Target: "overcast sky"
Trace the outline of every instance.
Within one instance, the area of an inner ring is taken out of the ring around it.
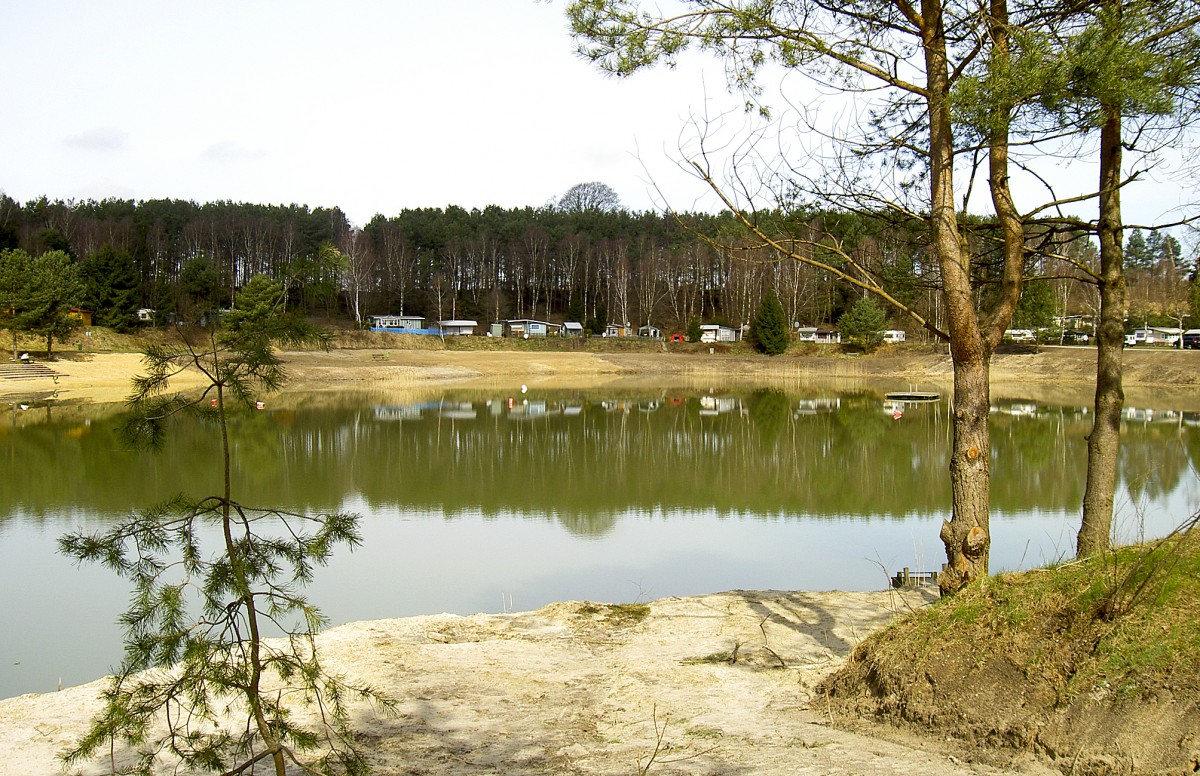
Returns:
[[[726,91],[722,67],[699,54],[675,70],[660,68],[621,81],[605,76],[574,54],[561,2],[528,0],[249,0],[182,3],[159,0],[0,1],[0,107],[0,190],[16,199],[171,198],[339,206],[360,226],[378,212],[390,216],[407,207],[541,206],[579,182],[600,181],[612,187],[631,210],[657,209],[665,201],[676,210],[713,210],[718,206],[698,182],[674,165],[690,116],[734,110],[741,100]],[[1124,199],[1133,219],[1154,219],[1195,198],[1192,189],[1164,173]]]

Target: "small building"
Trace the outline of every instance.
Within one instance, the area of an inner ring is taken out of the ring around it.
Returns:
[[[580,322],[568,321],[562,324],[562,328],[560,332],[561,336],[568,337],[582,337],[584,334],[583,326]]]
[[[77,320],[81,322],[82,326],[87,327],[92,327],[93,315],[92,311],[80,308],[74,307],[69,309],[66,315],[69,318]]]
[[[141,323],[153,323],[155,316],[155,310],[151,308],[139,308],[136,312],[137,320]]]
[[[478,324],[476,320],[444,320],[436,322],[438,328],[444,336],[468,336],[473,335]]]
[[[622,324],[610,323],[606,327],[603,336],[607,338],[618,337],[632,337],[636,333],[629,323]]]
[[[504,336],[524,338],[537,337],[544,337],[557,332],[562,327],[558,324],[530,319],[512,319],[504,322]]]
[[[811,342],[821,344],[837,344],[841,342],[840,333],[836,328],[819,327],[801,327],[797,328],[797,336],[803,342]]]
[[[706,343],[730,343],[740,341],[741,337],[741,330],[730,327],[716,324],[703,324],[699,327],[701,331],[700,341]]]
[[[662,333],[660,328],[650,325],[645,325],[638,328],[637,336],[642,338],[657,339],[662,339]]]
[[[906,341],[906,332],[902,330],[886,330],[882,332],[882,342],[890,344],[901,343]]]
[[[421,333],[424,329],[424,316],[398,315],[378,315],[369,317],[372,331],[381,331],[411,333]]]

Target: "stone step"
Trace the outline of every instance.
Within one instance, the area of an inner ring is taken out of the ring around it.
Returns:
[[[56,377],[60,374],[40,363],[14,364],[0,364],[0,379],[13,380],[21,380],[40,379]]]

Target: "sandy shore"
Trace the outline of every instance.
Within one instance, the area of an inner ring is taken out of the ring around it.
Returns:
[[[837,729],[813,688],[841,663],[853,645],[896,615],[928,602],[918,594],[818,592],[732,592],[651,602],[644,619],[604,605],[557,603],[536,612],[469,616],[440,615],[348,624],[326,631],[318,641],[327,665],[353,681],[373,683],[399,701],[399,715],[385,719],[364,706],[352,712],[374,770],[382,774],[635,774],[647,766],[650,773],[799,775],[806,774],[948,774],[1051,773],[1032,760],[995,766],[965,763],[933,742],[898,736],[868,736]],[[81,734],[103,681],[56,692],[0,701],[0,774],[49,774],[59,771],[54,755]],[[92,763],[74,772],[104,774],[106,763]]]
[[[524,384],[532,388],[588,388],[635,385],[708,388],[721,385],[771,385],[783,387],[816,383],[839,388],[876,388],[880,390],[939,390],[949,394],[952,388],[952,366],[948,355],[892,353],[866,358],[826,357],[774,358],[694,354],[350,349],[344,350],[287,352],[280,354],[290,377],[285,391],[295,393],[315,391],[397,393],[441,386],[514,388]],[[1036,354],[996,355],[991,366],[993,396],[1091,405],[1096,352],[1089,348],[1052,348]],[[130,378],[142,370],[141,355],[134,353],[99,353],[53,361],[48,365],[57,375],[22,381],[0,380],[0,399],[10,401],[46,399],[108,403],[123,402],[129,393]],[[1125,351],[1127,405],[1200,411],[1200,351],[1138,350]],[[184,373],[172,383],[176,389],[187,390],[204,385],[198,374]]]

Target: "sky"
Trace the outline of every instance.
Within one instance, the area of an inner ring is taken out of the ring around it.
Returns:
[[[686,57],[675,70],[659,67],[622,80],[607,76],[575,54],[561,0],[208,0],[196,4],[150,0],[37,0],[0,0],[0,107],[0,191],[22,202],[44,195],[53,199],[162,198],[339,207],[360,227],[374,215],[421,207],[538,207],[554,201],[576,183],[599,181],[613,188],[629,210],[719,210],[719,204],[703,184],[679,166],[680,148],[694,147],[695,117],[736,115],[743,99],[726,89],[723,66],[702,53]],[[1190,183],[1163,167],[1123,198],[1130,221],[1164,219],[1198,197]],[[1055,180],[1095,180],[1087,167],[1054,165],[1045,172]]]
[[[629,210],[649,210],[662,204],[653,181],[669,190],[672,208],[690,210],[704,190],[670,161],[690,111],[705,101],[706,76],[697,69],[660,69],[623,81],[605,75],[575,54],[562,3],[527,0],[340,0],[336,3],[295,0],[183,3],[144,0],[0,2],[0,64],[5,74],[0,81],[0,189],[15,199],[165,198],[340,206],[356,224],[410,207],[536,207],[556,199],[577,183],[599,181],[613,187]],[[729,102],[722,69],[712,66],[710,90]]]

